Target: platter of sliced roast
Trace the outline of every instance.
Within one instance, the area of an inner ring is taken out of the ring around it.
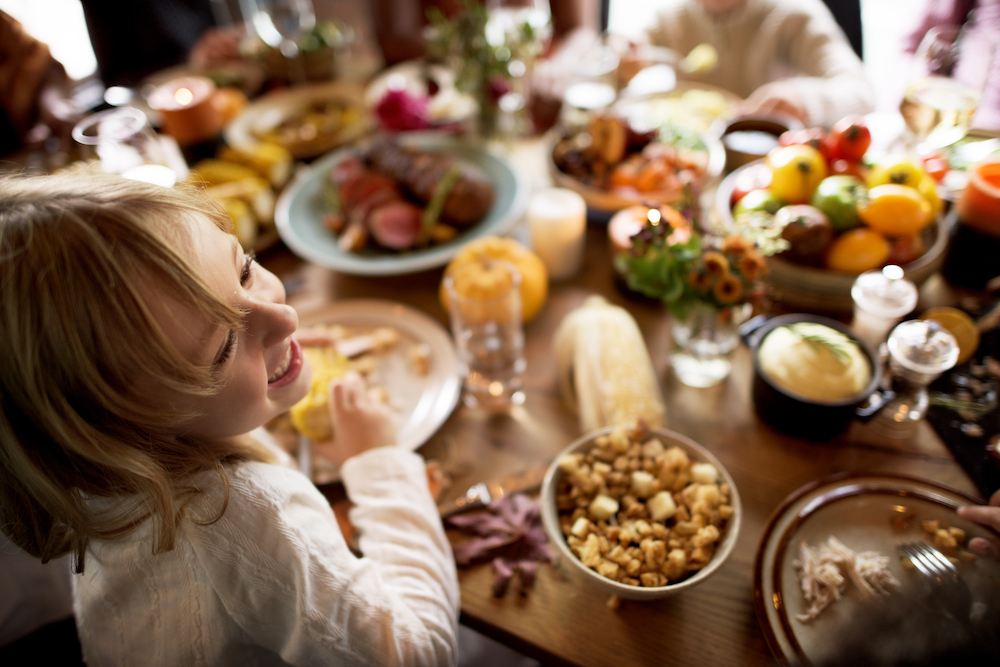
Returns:
[[[351,275],[387,275],[411,273],[445,265],[464,243],[483,236],[505,234],[522,218],[530,189],[502,157],[450,136],[428,133],[375,137],[362,144],[334,152],[316,161],[296,178],[279,199],[275,214],[278,229],[286,246],[305,259]]]

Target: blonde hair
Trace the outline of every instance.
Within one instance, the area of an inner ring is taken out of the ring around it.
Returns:
[[[205,216],[227,231],[230,221],[220,207],[193,193],[93,173],[0,177],[0,529],[22,548],[43,561],[73,551],[79,572],[88,539],[116,539],[126,536],[147,518],[155,521],[153,552],[172,549],[185,503],[198,493],[188,480],[195,471],[217,469],[227,490],[217,521],[229,500],[224,464],[239,460],[265,460],[265,456],[247,442],[198,442],[170,435],[169,427],[195,416],[145,396],[143,387],[158,387],[189,396],[211,395],[221,388],[211,369],[186,360],[160,328],[145,301],[143,287],[154,281],[215,324],[238,328],[241,313],[219,300],[173,247],[188,240],[190,216]],[[121,499],[117,512],[99,514],[87,500],[96,497]]]

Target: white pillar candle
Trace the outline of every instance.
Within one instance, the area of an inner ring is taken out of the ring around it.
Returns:
[[[583,255],[586,226],[586,204],[580,195],[568,189],[548,188],[535,193],[530,200],[527,212],[527,219],[532,248],[545,264],[551,279],[559,280],[571,277],[579,271]]]

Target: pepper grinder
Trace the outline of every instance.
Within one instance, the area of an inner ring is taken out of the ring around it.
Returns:
[[[892,387],[895,397],[881,410],[873,425],[885,434],[895,437],[907,437],[912,434],[916,424],[925,416],[929,404],[927,386],[945,371],[953,367],[957,361],[959,350],[955,337],[934,320],[910,320],[897,325],[890,334],[887,344]]]

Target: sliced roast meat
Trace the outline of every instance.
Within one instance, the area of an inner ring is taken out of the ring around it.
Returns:
[[[387,248],[398,250],[406,249],[415,245],[420,237],[422,210],[413,204],[403,200],[397,200],[377,206],[368,214],[367,225],[374,239],[381,245]]]
[[[443,221],[462,227],[467,227],[479,221],[487,214],[493,203],[495,195],[493,186],[481,171],[474,166],[459,162],[448,154],[418,151],[402,147],[393,138],[381,138],[373,142],[367,152],[367,159],[373,168],[400,183],[403,189],[420,202],[427,204],[433,199],[438,186],[454,167],[460,171],[444,204],[441,215]]]

